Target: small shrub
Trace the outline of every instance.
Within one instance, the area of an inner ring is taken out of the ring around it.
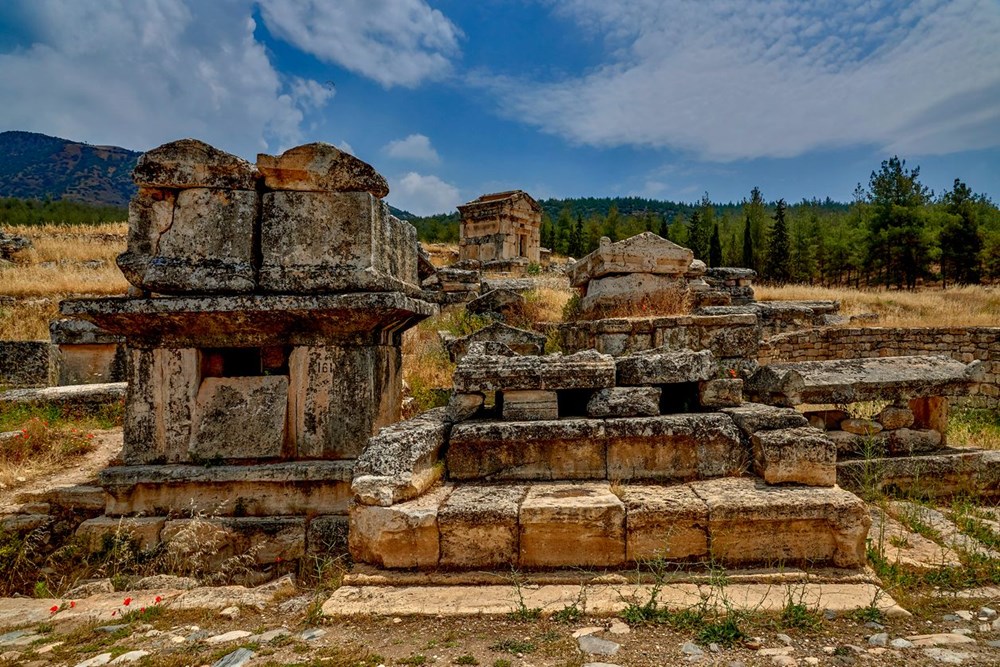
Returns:
[[[739,620],[734,613],[703,625],[696,635],[699,642],[703,644],[716,643],[725,647],[730,646],[745,639],[747,635],[739,625]]]
[[[514,639],[506,639],[489,646],[490,650],[498,652],[507,652],[515,655],[520,654],[528,654],[534,652],[537,648],[535,644],[529,641]]]
[[[474,656],[466,654],[458,657],[452,662],[457,665],[479,665],[479,662]]]
[[[814,610],[809,609],[805,604],[789,600],[782,610],[780,618],[780,623],[783,628],[806,629],[814,629],[821,624],[821,616]]]
[[[427,657],[421,654],[416,654],[411,656],[397,660],[397,664],[406,665],[413,667],[418,667],[427,663]]]

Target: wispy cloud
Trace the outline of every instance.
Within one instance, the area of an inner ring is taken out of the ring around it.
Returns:
[[[405,138],[391,141],[382,149],[391,157],[398,159],[425,162],[432,164],[440,163],[440,157],[432,145],[429,138],[422,134],[411,134]]]
[[[334,63],[376,81],[386,87],[398,85],[412,87],[427,79],[439,78],[451,72],[451,58],[458,54],[461,31],[439,11],[430,7],[424,0],[304,0],[297,2],[282,0],[260,0],[262,14],[268,27],[275,35],[323,61]]]
[[[416,172],[410,172],[396,179],[391,179],[389,198],[395,207],[420,215],[427,215],[448,212],[455,208],[461,201],[459,190],[453,185],[433,175],[423,175]]]
[[[555,14],[575,24],[589,38],[602,41],[609,55],[604,65],[579,76],[553,82],[479,78],[478,83],[492,88],[504,113],[574,142],[599,146],[666,147],[690,152],[700,158],[722,161],[761,157],[792,157],[817,149],[867,144],[911,154],[936,154],[1000,145],[1000,4],[987,0],[847,0],[837,3],[802,3],[795,0],[735,0],[707,3],[697,0],[639,0],[627,4],[590,0],[568,0],[552,4]]]
[[[274,67],[264,46],[255,39],[251,1],[219,0],[211,2],[110,0],[62,2],[55,0],[28,0],[0,9],[19,21],[32,42],[0,54],[0,86],[4,91],[4,103],[0,107],[0,126],[56,134],[74,139],[146,149],[179,137],[195,136],[250,158],[257,152],[281,150],[301,141],[305,117],[325,104],[334,91],[308,79],[282,76]]]

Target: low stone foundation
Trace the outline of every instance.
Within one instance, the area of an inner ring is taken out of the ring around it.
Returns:
[[[809,361],[913,355],[947,355],[966,364],[979,359],[984,362],[984,377],[962,401],[966,404],[987,407],[997,407],[1000,403],[1000,327],[938,327],[916,328],[852,327],[848,328],[825,328],[787,333],[769,338],[761,344],[759,358],[761,364],[782,361]]]

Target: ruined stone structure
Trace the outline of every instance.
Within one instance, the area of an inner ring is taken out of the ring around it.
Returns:
[[[131,202],[128,247],[118,262],[134,289],[129,297],[65,301],[61,308],[64,315],[90,320],[109,333],[126,337],[130,356],[122,464],[102,471],[101,481],[109,495],[107,517],[142,514],[146,522],[169,533],[170,516],[196,508],[226,517],[222,526],[245,540],[267,539],[281,547],[258,552],[258,559],[297,558],[309,544],[327,543],[346,510],[354,461],[375,431],[400,419],[401,332],[435,311],[432,305],[419,299],[416,233],[412,226],[391,216],[381,199],[388,191],[385,181],[369,165],[324,143],[301,146],[276,157],[262,154],[254,165],[192,139],[155,148],[141,158],[133,176],[141,189]]]
[[[711,352],[662,349],[616,358],[593,351],[566,356],[524,356],[476,343],[455,370],[452,404],[380,431],[358,461],[353,487],[357,501],[351,510],[350,546],[354,559],[387,568],[493,569],[515,567],[530,569],[570,567],[613,568],[659,556],[672,561],[715,560],[733,565],[805,561],[857,568],[864,560],[864,542],[870,520],[861,500],[836,487],[836,446],[794,409],[743,403],[742,381],[721,369]],[[487,393],[496,396],[492,406],[485,402]]]
[[[476,260],[483,263],[486,269],[505,270],[541,261],[540,250],[541,207],[531,196],[520,190],[484,195],[457,208],[461,214],[460,233],[460,260]]]

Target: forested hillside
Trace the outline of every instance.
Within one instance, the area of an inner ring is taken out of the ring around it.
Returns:
[[[934,194],[919,181],[919,167],[908,168],[905,161],[893,156],[871,173],[866,186],[859,184],[849,204],[830,200],[770,201],[755,187],[741,203],[714,204],[707,192],[698,203],[689,204],[634,198],[590,198],[541,201],[543,209],[542,245],[560,254],[579,257],[596,248],[602,235],[617,241],[643,231],[652,231],[687,247],[711,266],[741,266],[756,269],[763,280],[778,283],[790,282],[915,287],[921,279],[943,280],[945,284],[1000,281],[1000,211],[986,194],[976,193],[958,178],[947,192]],[[458,238],[458,214],[413,219],[423,240],[455,242]]]

